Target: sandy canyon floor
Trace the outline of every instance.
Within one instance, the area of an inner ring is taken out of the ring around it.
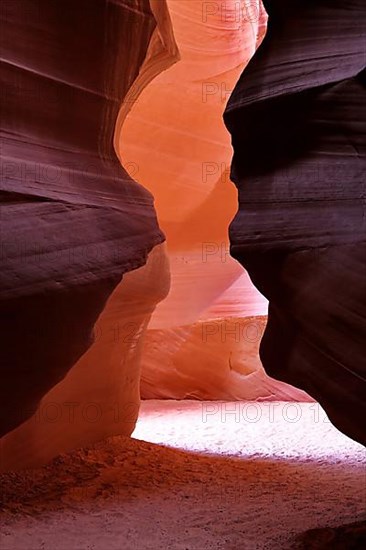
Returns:
[[[297,547],[298,534],[308,529],[333,526],[366,519],[366,450],[336,430],[329,422],[320,406],[314,403],[225,403],[186,401],[151,401],[142,403],[140,418],[132,439],[117,437],[54,459],[51,464],[36,470],[1,475],[1,530],[0,549],[5,550],[166,550],[220,550],[285,549]],[[339,548],[352,548],[343,542]],[[306,548],[318,548],[307,542]]]

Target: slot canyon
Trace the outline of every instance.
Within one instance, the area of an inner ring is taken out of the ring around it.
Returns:
[[[366,549],[366,187],[366,80],[366,6],[362,0],[1,0],[1,223],[0,543],[2,550],[163,550]]]

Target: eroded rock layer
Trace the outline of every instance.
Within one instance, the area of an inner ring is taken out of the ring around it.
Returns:
[[[122,160],[132,175],[151,191],[155,198],[159,222],[166,235],[171,274],[171,287],[169,295],[155,310],[148,328],[142,360],[142,397],[183,398],[189,396],[210,399],[270,398],[309,399],[303,393],[266,377],[258,357],[259,337],[267,310],[267,301],[255,290],[243,268],[229,255],[228,226],[236,210],[236,191],[228,177],[231,154],[230,137],[221,120],[226,102],[241,72],[263,37],[266,24],[266,14],[260,1],[232,0],[212,4],[201,0],[167,0],[169,18],[159,19],[161,33],[168,37],[165,41],[167,53],[175,54],[174,43],[177,49],[176,63],[160,74],[144,88],[129,110],[122,127],[116,130]],[[254,340],[241,329],[257,316]]]
[[[167,294],[169,287],[169,273],[164,243],[155,247],[148,257],[146,265],[125,275],[110,297],[94,328],[94,343],[81,357],[63,380],[55,386],[43,397],[34,414],[19,427],[3,437],[0,444],[0,470],[13,469],[36,466],[46,462],[58,454],[115,435],[130,435],[135,427],[140,405],[140,370],[142,350],[145,332],[156,303]]]
[[[1,3],[2,31],[2,84],[6,101],[2,106],[1,243],[2,268],[0,278],[1,300],[1,410],[0,435],[16,427],[34,412],[42,396],[59,381],[86,351],[93,341],[93,328],[110,295],[121,280],[122,274],[144,265],[150,250],[164,239],[157,223],[151,194],[134,181],[120,165],[113,147],[115,124],[123,100],[148,56],[152,67],[149,79],[161,65],[159,42],[155,34],[156,22],[147,0],[84,0],[59,2],[55,0],[6,0]],[[167,292],[162,278],[162,290],[153,292],[152,296],[160,298]],[[134,312],[140,318],[132,322],[143,323],[139,309]],[[148,49],[155,35],[154,52]],[[153,309],[148,299],[148,314]]]
[[[366,373],[364,360],[366,275],[365,196],[366,169],[365,156],[366,113],[365,104],[365,4],[362,0],[312,1],[264,1],[269,16],[268,31],[259,49],[241,76],[227,106],[225,119],[232,136],[234,151],[231,175],[239,191],[239,209],[230,227],[231,253],[245,266],[258,289],[269,299],[269,320],[261,345],[261,358],[266,371],[274,377],[303,388],[323,405],[332,421],[349,436],[366,444],[365,418],[366,414]]]

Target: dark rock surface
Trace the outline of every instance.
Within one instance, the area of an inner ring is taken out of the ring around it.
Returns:
[[[363,0],[278,0],[264,2],[269,15],[268,32],[261,46],[241,76],[227,106],[225,120],[233,140],[232,178],[239,191],[239,209],[230,227],[231,253],[248,271],[255,285],[270,300],[268,325],[261,344],[261,359],[268,374],[305,390],[323,405],[331,420],[344,433],[362,443],[366,444],[366,370],[364,345],[366,340],[366,283],[365,186],[366,178],[365,145],[366,123],[365,90],[365,46],[366,6]]]
[[[309,530],[298,537],[296,542],[293,546],[293,550],[360,550],[366,546],[366,521],[359,521],[333,528],[329,527]]]
[[[145,58],[150,39],[156,25],[147,0],[62,0],[3,0],[1,4],[2,36],[2,117],[1,220],[1,271],[0,275],[1,331],[0,436],[14,428],[31,415],[43,395],[62,378],[92,342],[93,326],[106,301],[124,273],[143,265],[150,250],[165,239],[157,224],[151,195],[128,176],[118,161],[113,145],[115,123],[123,98],[134,81]]]

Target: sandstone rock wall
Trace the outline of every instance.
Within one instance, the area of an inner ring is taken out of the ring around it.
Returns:
[[[158,226],[151,194],[129,176],[118,160],[113,144],[116,121],[122,106],[142,67],[151,79],[160,69],[160,45],[156,38],[156,20],[147,0],[97,1],[7,0],[1,3],[3,60],[1,75],[5,101],[2,105],[1,250],[2,268],[0,277],[1,305],[1,436],[35,415],[1,442],[2,464],[7,464],[9,453],[13,453],[13,465],[46,459],[60,451],[115,433],[131,434],[138,409],[139,397],[138,386],[142,337],[155,304],[167,294],[169,279],[164,250],[161,244],[165,237]],[[117,422],[106,411],[114,406],[120,411],[128,403],[133,403],[133,414]],[[131,324],[132,334],[130,341],[114,332],[118,323]],[[65,421],[70,407],[75,409],[76,422]],[[93,404],[99,422],[93,422]]]
[[[261,358],[265,369],[272,376],[302,388],[322,404],[333,423],[351,437],[365,444],[365,400],[366,378],[364,351],[365,333],[366,259],[365,202],[366,163],[365,146],[366,123],[365,94],[365,4],[361,1],[301,1],[265,1],[269,16],[268,32],[258,51],[240,77],[226,109],[225,119],[232,136],[234,152],[231,174],[239,192],[239,208],[230,228],[231,252],[247,269],[258,289],[269,299],[268,323],[261,345]]]

